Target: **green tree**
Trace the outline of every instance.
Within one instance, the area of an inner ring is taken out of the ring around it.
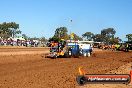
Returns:
[[[26,41],[28,38],[29,37],[25,34],[22,34],[22,36]]]
[[[61,39],[65,39],[65,41],[68,37],[67,31],[68,33],[68,31],[66,27],[59,27],[61,28],[57,28],[55,31],[54,37]]]
[[[11,35],[13,38],[17,35],[15,34],[21,34],[21,31],[17,29],[19,29],[19,24],[14,23],[16,22],[10,22],[12,23],[8,23],[10,30]]]
[[[115,37],[112,39],[111,38],[109,42],[111,43],[109,44],[117,44],[122,41],[119,37]]]
[[[102,35],[100,34],[96,34],[93,36],[93,40],[96,42],[102,42]]]
[[[110,42],[110,40],[114,39],[114,36],[116,32],[114,29],[115,28],[106,28],[108,29],[104,29],[101,31],[102,39],[103,37],[103,42],[107,43],[108,45]]]
[[[0,36],[4,39],[8,38],[9,36],[10,29],[9,31],[8,26],[6,22],[5,22],[1,24],[0,27]]]
[[[12,22],[8,23],[4,22],[1,24],[0,25],[0,36],[4,38],[5,39],[10,38],[8,37],[13,37],[17,34],[20,34],[21,32],[22,31],[18,30],[19,28],[19,24],[14,23],[16,22]]]
[[[74,40],[78,40],[82,41],[83,39],[81,37],[74,33]]]
[[[40,40],[42,42],[46,42],[48,40],[44,37],[41,37]]]
[[[91,41],[93,38],[93,36],[94,34],[90,32],[87,32],[82,35],[84,39],[86,36],[87,40]]]
[[[50,38],[49,37],[49,42],[53,41],[57,42],[61,41],[59,40],[62,40],[57,37],[52,36],[54,37]]]
[[[132,41],[132,34],[127,34],[126,37],[128,40],[128,41]]]

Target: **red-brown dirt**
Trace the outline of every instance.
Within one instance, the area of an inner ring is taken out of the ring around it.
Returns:
[[[104,74],[109,72],[113,70],[117,70],[120,66],[125,65],[128,63],[132,62],[132,52],[128,52],[102,51],[95,51],[91,57],[86,58],[60,58],[56,59],[44,58],[44,53],[48,53],[48,49],[42,48],[22,48],[24,49],[18,48],[3,48],[5,49],[0,49],[0,88],[79,88],[78,84],[76,82],[76,77],[79,73],[78,72],[78,67],[81,66],[85,69],[86,73],[91,74]],[[7,54],[8,52],[8,56]]]

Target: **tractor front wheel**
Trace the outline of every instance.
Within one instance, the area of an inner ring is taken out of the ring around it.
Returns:
[[[57,55],[55,55],[54,54],[53,59],[56,59],[57,57]]]

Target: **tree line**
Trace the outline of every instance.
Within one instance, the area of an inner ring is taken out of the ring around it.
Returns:
[[[13,38],[17,37],[17,34],[21,34],[22,32],[23,31],[19,30],[19,24],[15,23],[17,22],[12,22],[6,23],[8,22],[4,22],[0,24],[0,38],[3,39]],[[36,37],[29,37],[25,34],[22,34],[22,37],[26,40],[39,40],[44,42],[45,41],[46,41],[45,37],[38,38]]]
[[[56,29],[54,34],[53,37],[49,38],[49,41],[61,41],[61,39],[68,40],[72,39],[75,40],[83,40],[81,37],[74,33],[72,33],[68,34],[68,29],[65,27],[60,27]]]
[[[74,33],[72,33],[68,34],[68,30],[67,27],[58,27],[55,31],[54,35],[50,38],[49,37],[49,41],[55,40],[53,41],[58,41],[62,39],[67,40],[73,39],[74,40],[85,40],[99,42],[103,42],[109,44],[117,43],[121,42],[121,39],[119,37],[115,37],[116,31],[114,28],[110,28],[102,29],[100,33],[99,34],[95,34],[91,32],[85,32],[84,35],[83,33],[81,37]],[[21,34],[22,32],[23,31],[19,30],[19,24],[15,23],[16,22],[12,22],[6,23],[8,22],[4,22],[0,24],[0,38],[5,39],[12,37],[13,38],[17,36],[17,34]],[[47,39],[45,37],[37,38],[36,37],[32,38],[28,37],[26,34],[22,34],[22,35],[27,41],[28,39],[33,40],[33,39],[38,40],[47,41]],[[130,33],[131,34],[127,34],[126,37],[129,40],[127,41],[132,41],[132,34]]]
[[[114,28],[110,28],[102,29],[100,33],[99,34],[95,34],[91,32],[84,32],[86,33],[82,34],[82,37],[78,36],[77,34],[73,33],[68,34],[68,29],[65,27],[60,27],[56,29],[53,37],[50,38],[49,41],[54,41],[52,40],[56,41],[60,41],[62,39],[66,40],[70,40],[72,35],[73,36],[75,36],[71,39],[76,40],[85,40],[99,42],[103,42],[107,44],[116,44],[122,41],[119,37],[115,37],[116,31]],[[127,34],[126,37],[128,40],[128,41],[132,41],[132,34]]]

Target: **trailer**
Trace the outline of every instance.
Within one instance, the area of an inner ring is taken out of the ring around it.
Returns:
[[[78,41],[78,43],[80,50],[81,55],[88,57],[91,56],[93,49],[93,41]]]

